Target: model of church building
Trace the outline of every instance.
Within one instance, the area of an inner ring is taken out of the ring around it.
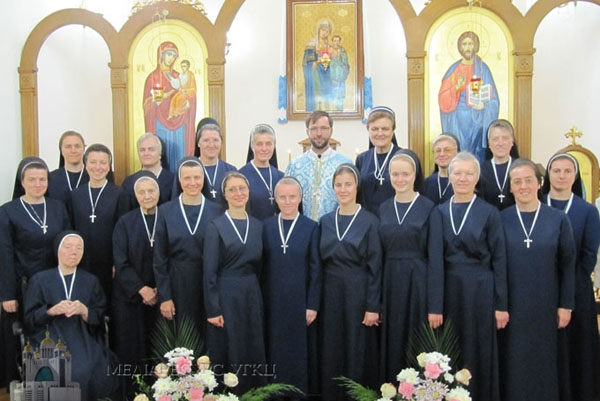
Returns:
[[[55,344],[46,330],[46,337],[40,344],[39,350],[35,351],[28,341],[23,351],[23,359],[25,382],[17,385],[11,393],[11,401],[81,401],[81,391],[78,383],[71,381],[71,355],[65,345],[60,340]]]

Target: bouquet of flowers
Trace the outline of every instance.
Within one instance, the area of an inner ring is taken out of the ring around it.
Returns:
[[[194,362],[193,351],[183,347],[179,347],[167,352],[164,356],[166,362],[157,364],[153,372],[157,379],[151,386],[138,376],[136,378],[138,386],[141,392],[135,397],[134,401],[148,401],[152,400],[159,401],[262,401],[274,396],[292,392],[300,393],[298,389],[291,385],[276,383],[251,390],[239,398],[229,390],[237,386],[239,382],[237,376],[233,373],[226,373],[223,377],[224,391],[221,395],[212,392],[219,386],[215,374],[210,368],[211,361],[209,357],[205,355],[198,358]]]
[[[399,393],[402,400],[427,401],[440,401],[444,400],[451,401],[471,401],[470,393],[460,385],[468,386],[471,376],[470,372],[466,369],[462,369],[454,375],[451,374],[450,359],[447,355],[437,352],[423,353],[418,355],[417,360],[420,367],[424,369],[422,378],[417,370],[410,368],[403,369],[397,376],[399,383],[397,394],[394,384],[388,383],[383,384],[380,389],[383,397],[378,400],[383,401],[391,400]],[[455,384],[455,388],[450,388],[451,384]]]

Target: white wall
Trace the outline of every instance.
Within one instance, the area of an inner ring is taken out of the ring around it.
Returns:
[[[278,79],[280,72],[280,57],[285,57],[285,45],[281,31],[285,28],[285,2],[269,0],[247,0],[238,13],[227,36],[231,45],[226,61],[225,77],[228,143],[227,141],[227,160],[237,166],[245,164],[248,142],[247,138],[252,127],[258,123],[267,123],[273,126],[277,134],[277,149],[280,169],[285,169],[288,163],[287,150],[291,150],[293,158],[301,153],[301,148],[297,143],[306,137],[304,121],[290,121],[286,124],[277,124]],[[388,0],[371,0],[363,2],[365,20],[369,21],[365,35],[365,46],[370,51],[370,68],[373,79],[373,105],[386,105],[395,110],[397,117],[397,133],[399,144],[407,146],[407,117],[406,48],[403,30],[400,21]],[[368,138],[365,125],[359,120],[342,120],[334,122],[333,136],[343,144],[338,150],[354,160],[358,148],[362,153],[368,146]]]
[[[600,50],[597,39],[600,35],[600,6],[578,1],[576,9],[572,3],[551,13],[542,23],[536,37],[535,69],[533,87],[533,158],[543,163],[553,151],[565,145],[562,134],[575,124],[585,133],[582,143],[600,156],[600,136],[594,132],[600,125],[600,115],[597,111],[600,100],[600,77],[596,74],[600,69]],[[285,22],[285,0],[246,0],[235,19],[229,34],[231,46],[226,65],[227,159],[240,167],[245,161],[248,132],[255,123],[264,122],[271,124],[277,131],[280,168],[286,168],[288,148],[295,157],[301,152],[297,142],[306,137],[303,122],[293,121],[283,125],[277,123],[277,89],[283,43],[282,32]],[[40,131],[45,138],[71,128],[82,130],[90,141],[101,140],[109,144],[112,140],[107,50],[98,35],[88,28],[72,26],[63,28],[50,36],[41,51],[39,62]],[[9,15],[0,28],[3,39],[0,44],[4,60],[0,67],[0,72],[4,78],[4,95],[0,99],[0,118],[5,129],[0,148],[0,204],[10,198],[17,163],[21,158],[20,100],[17,69],[25,40],[37,23],[56,10],[81,6],[102,14],[118,31],[128,17],[133,0],[23,0],[10,2]],[[363,0],[364,16],[368,22],[365,33],[366,61],[373,80],[374,105],[388,105],[396,111],[398,123],[397,134],[400,145],[407,146],[407,84],[404,34],[399,20],[388,0]],[[341,152],[354,159],[356,147],[362,152],[368,144],[365,126],[358,120],[335,122],[333,136],[342,142]],[[57,147],[54,136],[43,144],[42,155],[48,157],[51,168],[56,165]],[[205,0],[209,20],[214,21],[224,0]],[[68,81],[75,84],[67,90],[63,84]]]
[[[581,1],[575,6],[572,2],[561,8],[556,8],[546,16],[536,32],[535,41],[532,112],[532,159],[544,165],[553,153],[569,144],[563,135],[574,125],[584,134],[579,142],[600,157],[600,72],[600,6]]]

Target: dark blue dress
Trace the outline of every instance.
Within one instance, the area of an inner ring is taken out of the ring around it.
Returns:
[[[341,242],[336,235],[335,219],[336,211],[324,215],[320,222],[321,231],[320,250],[323,266],[323,291],[320,317],[322,395],[324,400],[347,400],[346,393],[333,378],[340,376],[344,376],[372,388],[377,388],[379,377],[379,363],[378,328],[374,326],[368,327],[362,324],[366,312],[380,313],[382,252],[377,218],[363,208],[358,214],[353,224]],[[338,216],[340,236],[345,231],[352,216]]]
[[[381,362],[383,381],[394,382],[398,373],[408,365],[406,354],[408,344],[414,332],[427,321],[427,294],[426,287],[427,265],[429,258],[428,248],[429,216],[435,205],[424,196],[419,196],[406,216],[404,221],[399,225],[394,203],[396,203],[400,221],[411,203],[397,203],[393,197],[384,202],[380,208],[379,234],[382,239],[384,255],[383,280],[382,326],[381,331]]]
[[[506,256],[504,235],[498,210],[479,198],[476,198],[463,228],[459,235],[454,234],[451,224],[449,210],[450,201],[436,207],[432,212],[430,218],[432,252],[428,277],[428,291],[429,313],[443,313],[445,321],[451,320],[458,337],[462,361],[458,369],[465,367],[471,371],[473,377],[469,388],[474,401],[499,401],[499,379],[495,311],[507,311]],[[469,203],[452,203],[455,226],[458,230]]]
[[[218,168],[215,175],[216,166],[205,166],[204,183],[202,192],[207,199],[221,206],[226,204],[221,191],[221,186],[225,173],[229,171],[237,171],[236,167],[220,159],[218,161]],[[178,177],[175,176],[171,195],[171,199],[176,199],[182,192]],[[213,177],[215,177],[214,181],[211,186],[211,181],[213,181]]]
[[[438,183],[438,172],[434,172],[434,173],[425,179],[424,182],[423,188],[420,193],[425,196],[437,205],[445,202],[449,200],[452,196],[454,194],[452,186],[449,182],[448,177],[439,177],[439,186]]]
[[[593,290],[593,286],[590,276],[596,264],[598,248],[600,241],[600,222],[598,211],[595,207],[574,194],[572,204],[567,214],[572,226],[576,245],[575,290],[575,306],[567,330],[569,345],[571,388],[573,400],[584,401],[596,400],[600,395],[600,353],[596,307]],[[551,200],[552,206],[561,210],[565,209],[567,201],[561,201]]]
[[[80,232],[84,240],[85,248],[83,258],[80,264],[80,268],[89,271],[97,276],[108,300],[110,300],[112,284],[113,261],[112,236],[114,228],[119,218],[129,211],[130,207],[127,195],[116,185],[108,182],[98,199],[100,188],[92,188],[92,197],[94,201],[98,201],[94,212],[95,216],[94,222],[91,221],[92,209],[89,194],[89,184],[76,188],[71,194],[70,208],[74,229]]]
[[[360,192],[360,202],[367,210],[376,215],[379,213],[379,206],[386,200],[395,195],[395,190],[393,189],[389,175],[389,162],[394,154],[399,148],[392,144],[390,151],[390,155],[383,169],[383,180],[381,186],[379,180],[375,178],[375,165],[373,155],[376,150],[375,146],[357,156],[355,164],[360,173],[360,181],[361,185]],[[378,166],[381,168],[388,153],[383,154],[377,154]]]
[[[264,317],[262,297],[258,277],[260,273],[262,258],[262,223],[249,215],[249,226],[246,244],[242,243],[226,215],[223,214],[210,223],[205,235],[204,248],[204,302],[206,309],[206,316],[210,318],[222,315],[225,323],[222,329],[208,323],[206,336],[207,352],[213,364],[223,367],[223,372],[237,372],[240,384],[232,390],[237,394],[242,394],[253,388],[266,384],[267,370],[264,340]],[[233,220],[237,225],[240,236],[244,237],[246,226],[246,220]],[[258,367],[259,373],[253,370]]]
[[[86,323],[79,315],[68,318],[64,315],[56,316],[51,316],[47,314],[48,309],[66,299],[65,290],[57,268],[41,271],[33,277],[28,288],[25,307],[25,320],[26,326],[31,335],[32,344],[39,344],[44,338],[47,330],[54,341],[60,340],[68,349],[72,357],[72,380],[79,383],[82,390],[82,400],[94,400],[112,395],[118,386],[118,377],[105,373],[112,371],[111,367],[115,361],[114,355],[102,344],[100,335],[95,335],[99,330],[102,324],[106,307],[106,301],[100,283],[95,276],[83,270],[76,271],[71,300],[78,300],[88,308],[88,319]],[[66,275],[65,280],[68,289],[74,275]]]
[[[160,196],[158,206],[170,200],[175,176],[173,174],[170,170],[163,168],[158,175],[157,180],[160,191]],[[129,197],[131,208],[137,208],[139,205],[136,198],[134,190],[134,185],[139,176],[141,170],[126,177],[122,184],[122,188]]]
[[[137,292],[144,286],[156,288],[153,269],[153,249],[150,244],[144,223],[145,218],[151,236],[156,215],[142,215],[140,208],[136,208],[121,217],[115,227],[113,234],[113,252],[115,267],[112,298],[112,321],[116,332],[113,348],[117,354],[121,363],[140,364],[144,358],[150,358],[150,346],[149,335],[154,327],[155,321],[159,314],[158,305],[150,306],[144,304],[141,295]]]
[[[186,316],[196,321],[203,339],[206,321],[202,287],[204,263],[203,250],[206,229],[214,218],[222,213],[222,209],[214,203],[204,199],[204,210],[197,230],[193,236],[187,227],[180,208],[179,199],[175,199],[164,204],[159,207],[153,257],[154,273],[157,285],[159,303],[171,300],[175,303],[176,318]],[[183,205],[192,231],[194,228],[201,206]]]
[[[514,196],[509,190],[509,182],[510,178],[506,176],[506,182],[501,191],[498,185],[499,182],[501,188],[504,182],[505,174],[507,174],[508,162],[500,164],[495,164],[498,177],[498,182],[496,182],[496,178],[491,163],[494,163],[492,158],[482,163],[481,167],[480,182],[482,195],[484,200],[496,207],[501,211],[515,204]]]
[[[47,196],[53,199],[59,200],[66,204],[70,201],[71,192],[77,188],[86,185],[89,181],[89,176],[85,168],[83,168],[80,180],[80,173],[68,172],[69,182],[65,173],[65,167],[61,167],[49,173],[49,178]]]
[[[267,336],[267,355],[269,364],[276,366],[276,382],[285,383],[294,385],[307,395],[315,390],[316,374],[318,370],[316,351],[317,319],[307,328],[306,309],[319,311],[322,285],[321,276],[321,263],[319,253],[319,231],[318,224],[301,213],[288,240],[284,255],[279,230],[279,216],[274,216],[264,221],[263,240],[264,251],[263,258],[262,288],[265,304]],[[283,220],[284,238],[286,238],[293,220]]]
[[[251,215],[260,220],[264,220],[276,214],[276,204],[273,198],[272,202],[269,198],[275,194],[270,194],[265,183],[268,185],[270,181],[269,170],[271,171],[272,183],[272,191],[277,183],[285,174],[272,166],[265,168],[259,167],[258,169],[265,182],[263,182],[250,162],[239,170],[248,180],[250,188],[249,211]]]
[[[506,328],[499,332],[502,395],[504,400],[519,401],[559,401],[559,382],[566,379],[559,374],[557,353],[558,347],[557,311],[559,307],[572,309],[574,302],[574,272],[575,250],[572,232],[569,222],[565,215],[542,204],[537,221],[530,236],[530,249],[524,242],[526,237],[517,215],[516,206],[505,209],[501,214],[507,252],[508,304],[510,319]],[[521,212],[523,222],[528,233],[534,219],[535,212]]]

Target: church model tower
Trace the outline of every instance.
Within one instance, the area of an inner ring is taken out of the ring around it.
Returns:
[[[78,383],[71,381],[71,355],[66,347],[60,340],[55,344],[46,330],[46,337],[40,344],[39,351],[34,351],[33,347],[28,342],[23,351],[23,359],[25,382],[17,386],[11,393],[11,401],[81,401],[81,391]]]

